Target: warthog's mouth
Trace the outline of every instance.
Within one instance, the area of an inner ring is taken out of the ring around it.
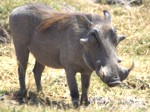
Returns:
[[[121,84],[122,81],[126,79],[130,72],[134,67],[134,61],[132,64],[130,68],[127,68],[129,69],[119,66],[118,66],[112,70],[112,69],[106,67],[108,66],[103,67],[101,64],[101,62],[99,59],[96,63],[96,74],[100,77],[102,81],[108,85],[109,87],[113,87],[118,85]],[[116,72],[111,72],[114,71]]]
[[[122,81],[117,80],[119,81],[110,82],[106,84],[110,87],[114,87],[122,83],[120,82]]]

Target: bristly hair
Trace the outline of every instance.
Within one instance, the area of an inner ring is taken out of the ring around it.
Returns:
[[[51,17],[47,18],[41,22],[38,26],[36,30],[40,32],[45,30],[54,24],[68,18],[72,16],[71,15],[66,13],[54,13]]]

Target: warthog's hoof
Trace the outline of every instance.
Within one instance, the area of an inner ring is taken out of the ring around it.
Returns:
[[[88,106],[90,103],[91,102],[87,100],[86,102],[85,100],[83,104],[83,100],[81,100],[80,103],[80,105],[83,105]]]
[[[73,106],[76,108],[80,107],[79,106],[79,102],[80,101],[76,100],[71,101],[73,102]]]
[[[24,103],[23,99],[25,98],[27,94],[27,90],[20,90],[17,95],[17,100],[18,98],[19,103]]]
[[[85,102],[85,106],[88,106],[90,103],[90,101],[86,101],[88,102]]]

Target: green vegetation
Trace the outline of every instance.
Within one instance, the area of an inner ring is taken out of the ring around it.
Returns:
[[[8,30],[8,17],[12,10],[16,7],[24,4],[33,3],[44,3],[49,5],[57,10],[61,10],[63,6],[70,6],[75,7],[76,10],[83,12],[97,13],[102,15],[102,10],[105,9],[109,10],[112,14],[113,24],[118,29],[118,33],[123,34],[127,36],[126,40],[120,43],[117,49],[118,54],[123,60],[122,65],[129,67],[133,60],[135,63],[135,69],[131,72],[129,77],[125,80],[123,84],[119,86],[114,88],[110,88],[100,81],[94,72],[91,78],[91,85],[89,89],[89,96],[92,104],[85,108],[83,106],[76,110],[72,108],[71,103],[69,92],[65,76],[64,70],[58,70],[50,68],[45,70],[42,77],[43,93],[36,95],[36,89],[33,75],[32,71],[35,61],[32,55],[29,60],[27,72],[26,82],[28,89],[28,94],[24,104],[20,105],[18,103],[15,99],[15,94],[19,87],[18,80],[17,69],[17,65],[13,43],[7,44],[0,44],[0,112],[29,112],[33,111],[38,112],[46,112],[65,111],[70,112],[79,111],[84,112],[82,111],[92,112],[90,111],[99,112],[106,112],[110,111],[119,112],[137,112],[150,111],[150,4],[149,0],[144,1],[143,5],[134,7],[115,5],[109,6],[105,4],[96,4],[89,2],[85,0],[23,0],[2,0],[0,6],[0,26],[4,26]],[[77,78],[80,91],[81,89],[80,76],[78,73]]]

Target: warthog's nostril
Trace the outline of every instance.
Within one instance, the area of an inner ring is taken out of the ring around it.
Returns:
[[[111,82],[107,84],[109,87],[113,87],[118,85],[121,84],[121,81],[113,81],[115,82]]]
[[[111,78],[107,84],[109,87],[113,87],[118,85],[121,84],[120,78],[117,76],[113,76],[115,77]]]
[[[110,82],[120,81],[120,78],[118,76],[114,76],[116,77],[111,78]]]
[[[120,79],[118,78],[120,77],[116,76],[112,79]]]

